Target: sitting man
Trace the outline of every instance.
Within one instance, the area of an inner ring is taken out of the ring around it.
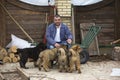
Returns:
[[[73,37],[70,31],[66,25],[61,22],[61,18],[60,15],[55,15],[54,18],[54,23],[51,24],[47,27],[46,32],[47,47],[48,49],[60,47],[60,45],[67,45],[69,48],[71,43],[72,43],[72,39]]]

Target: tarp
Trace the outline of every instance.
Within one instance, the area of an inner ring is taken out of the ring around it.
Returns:
[[[71,4],[73,4],[75,6],[84,6],[94,4],[99,2],[104,0],[71,0]]]
[[[55,5],[55,0],[20,0],[20,1],[30,4],[34,5],[43,6]],[[93,4],[97,3],[101,1],[104,1],[102,0],[71,0],[71,4],[75,5],[76,6],[84,6]]]
[[[30,4],[34,5],[43,6],[55,5],[55,1],[53,0],[20,0],[20,1]]]

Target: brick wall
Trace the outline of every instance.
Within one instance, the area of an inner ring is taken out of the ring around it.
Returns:
[[[68,24],[68,26],[70,29],[71,31],[72,29],[71,24],[72,26],[71,21],[71,0],[55,0],[55,5],[57,6],[58,12],[59,15],[63,17],[62,18],[63,24],[64,22],[67,26]]]

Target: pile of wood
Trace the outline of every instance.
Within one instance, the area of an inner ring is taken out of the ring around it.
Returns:
[[[19,61],[20,59],[19,55],[17,53],[16,55],[17,49],[17,47],[15,46],[10,47],[7,52],[6,49],[0,46],[0,60],[4,62],[2,63],[6,63],[9,62],[9,63],[13,62],[14,63]]]

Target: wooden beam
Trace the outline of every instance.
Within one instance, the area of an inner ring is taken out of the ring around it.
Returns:
[[[18,72],[21,76],[22,78],[23,76],[24,80],[30,80],[29,74],[28,76],[21,68],[17,67],[17,70]]]
[[[73,38],[73,43],[75,43],[75,27],[74,14],[74,9],[72,5],[72,33],[74,37]]]
[[[4,76],[0,73],[0,80],[5,80]]]

